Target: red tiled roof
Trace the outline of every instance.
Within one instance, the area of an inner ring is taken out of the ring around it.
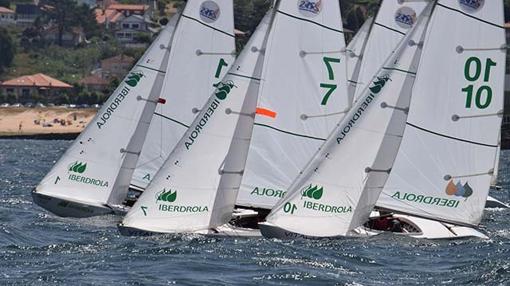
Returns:
[[[23,76],[6,81],[0,84],[0,86],[19,87],[33,87],[56,88],[72,88],[73,86],[63,82],[41,73],[37,73],[39,74],[29,75]]]
[[[0,7],[0,13],[7,13],[12,14],[16,13],[14,11],[4,7]]]
[[[104,24],[108,19],[108,22],[114,22],[123,14],[115,10],[105,9],[107,10],[97,9],[95,11],[96,18],[96,22],[99,24]]]
[[[106,9],[110,10],[125,11],[138,11],[143,12],[149,8],[149,6],[148,5],[134,4],[112,4]]]
[[[79,83],[85,85],[107,85],[110,83],[106,80],[97,75],[90,75],[80,80]]]

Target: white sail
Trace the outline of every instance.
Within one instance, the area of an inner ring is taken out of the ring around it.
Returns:
[[[377,72],[379,68],[385,61],[410,29],[413,27],[417,20],[417,16],[421,14],[426,5],[430,1],[426,0],[412,1],[388,0],[383,0],[369,35],[364,52],[359,74],[358,80],[352,84],[356,84],[356,91],[354,100],[358,99],[362,92]]]
[[[361,67],[362,59],[364,55],[365,48],[369,35],[374,19],[373,17],[369,17],[360,28],[356,34],[348,45],[346,49],[347,71],[348,86],[348,90],[351,102],[353,101],[355,93]]]
[[[145,189],[197,115],[196,110],[200,109],[214,90],[213,84],[222,79],[235,58],[235,47],[233,11],[233,0],[227,0],[215,1],[189,0],[186,5],[172,41],[170,62],[166,71],[167,75],[165,80],[161,97],[168,102],[163,105],[158,105],[151,122],[148,134],[134,172],[131,183],[132,187],[141,190]]]
[[[501,49],[505,42],[505,37],[502,1],[450,1],[440,0],[437,4],[428,30],[421,64],[419,70],[403,140],[390,177],[377,205],[384,208],[438,220],[467,225],[477,225],[481,219],[494,167],[494,159],[497,151],[503,101],[506,51]]]
[[[294,178],[301,171],[317,149],[325,140],[340,119],[349,105],[347,90],[345,46],[340,9],[338,1],[304,0],[300,1],[280,1],[271,30],[266,50],[261,89],[259,96],[258,109],[246,166],[238,199],[238,205],[270,209],[282,196]]]
[[[60,215],[86,216],[95,214],[93,208],[106,208],[103,212],[109,212],[105,206],[112,192],[115,181],[128,154],[121,151],[127,147],[128,143],[135,133],[147,107],[154,106],[157,101],[165,75],[164,71],[168,62],[169,52],[160,46],[169,46],[175,25],[175,18],[161,33],[119,86],[105,103],[91,122],[38,185],[34,193],[34,200],[44,207]],[[50,202],[50,197],[92,207],[92,209],[83,208],[73,205],[74,209],[65,210],[69,204],[64,202],[58,206]],[[45,200],[37,200],[40,196],[44,196]],[[73,215],[74,211],[79,212]]]
[[[499,171],[500,156],[501,150],[501,135],[499,135],[498,140],[498,145],[495,157],[494,170],[491,180],[491,187],[495,187],[497,186]]]
[[[230,220],[246,156],[256,105],[262,67],[264,46],[272,14],[268,14],[262,21],[245,48],[224,79],[215,84],[216,90],[201,110],[199,114],[148,187],[123,220],[121,228],[131,228],[144,231],[169,233],[180,232],[208,232],[209,229],[226,223]]]
[[[277,204],[266,219],[268,224],[286,231],[313,237],[332,237],[349,235],[352,230],[365,222],[373,208],[388,176],[397,152],[405,124],[414,81],[421,53],[420,43],[423,38],[432,4],[416,25],[401,42],[393,53],[379,69],[369,88],[365,88],[363,94],[309,163],[304,173],[297,178],[289,190],[289,195]],[[264,224],[260,229],[265,236]]]

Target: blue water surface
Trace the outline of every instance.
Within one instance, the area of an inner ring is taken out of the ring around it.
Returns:
[[[115,226],[121,217],[111,216],[83,219],[60,218],[45,211],[32,202],[30,192],[48,171],[69,145],[69,141],[0,140],[0,285],[510,285],[510,210],[486,210],[481,229],[489,235],[489,240],[469,239],[453,241],[431,241],[385,235],[374,238],[315,241],[284,241],[261,239],[212,238],[188,235],[166,235],[142,238],[121,236]],[[501,158],[500,184],[504,190],[491,192],[494,197],[510,203],[510,152],[504,151]]]

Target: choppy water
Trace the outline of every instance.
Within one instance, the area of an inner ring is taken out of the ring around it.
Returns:
[[[487,210],[482,226],[491,240],[428,241],[394,237],[390,235],[365,239],[349,239],[333,241],[277,241],[262,239],[222,239],[197,236],[159,236],[147,238],[120,237],[115,225],[121,218],[113,216],[87,219],[72,219],[60,218],[50,214],[32,203],[30,192],[69,145],[69,141],[0,140],[0,285],[100,285],[209,285],[295,285],[510,285],[510,210]],[[500,183],[504,190],[491,194],[508,203],[510,199],[510,152],[502,152]]]

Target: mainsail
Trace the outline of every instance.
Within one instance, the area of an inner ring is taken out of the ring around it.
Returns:
[[[404,130],[407,113],[417,69],[421,54],[421,44],[432,6],[430,3],[415,26],[401,42],[393,53],[380,68],[369,87],[365,88],[360,98],[346,116],[337,126],[323,146],[316,153],[303,174],[296,178],[289,190],[289,195],[278,203],[267,217],[267,222],[260,226],[262,233],[266,236],[273,236],[273,228],[312,237],[332,237],[349,235],[353,229],[361,225],[367,220],[388,177],[398,150],[402,134]]]
[[[380,67],[395,49],[398,44],[406,34],[415,24],[418,17],[426,6],[431,1],[427,0],[413,1],[383,0],[369,35],[364,52],[358,79],[353,83],[357,85],[354,99],[357,100],[363,91],[370,82]]]
[[[170,155],[151,183],[123,220],[120,229],[135,229],[144,231],[169,233],[180,232],[207,232],[212,228],[225,224],[230,220],[243,170],[255,113],[267,35],[273,13],[271,11],[266,15],[239,57],[229,70],[228,74],[214,85],[216,89]]]
[[[350,105],[347,92],[345,44],[339,2],[333,1],[307,0],[309,1],[280,1],[271,30],[266,50],[258,105],[258,109],[246,166],[237,203],[238,205],[270,209],[284,194],[288,187],[327,137]]]
[[[145,189],[197,115],[198,110],[207,101],[208,97],[214,90],[213,84],[222,79],[235,58],[235,46],[233,12],[233,0],[212,1],[192,0],[187,2],[175,32],[171,46],[167,47],[171,50],[170,62],[166,70],[167,76],[165,80],[161,97],[168,102],[164,105],[158,105],[151,122],[146,139],[134,172],[131,183],[131,187],[141,190]]]
[[[64,216],[89,216],[113,212],[106,204],[115,184],[114,183],[124,162],[130,155],[124,151],[131,139],[139,129],[139,125],[147,108],[153,107],[157,104],[170,54],[168,50],[164,48],[170,44],[176,21],[174,17],[167,27],[163,29],[158,37],[106,102],[86,128],[38,185],[33,193],[34,201],[40,205],[57,214]]]
[[[477,225],[481,220],[495,163],[503,104],[505,65],[506,60],[503,1],[497,0],[492,1],[440,0],[437,4],[426,37],[422,61],[419,70],[403,140],[391,174],[377,205],[391,210],[463,225]]]

